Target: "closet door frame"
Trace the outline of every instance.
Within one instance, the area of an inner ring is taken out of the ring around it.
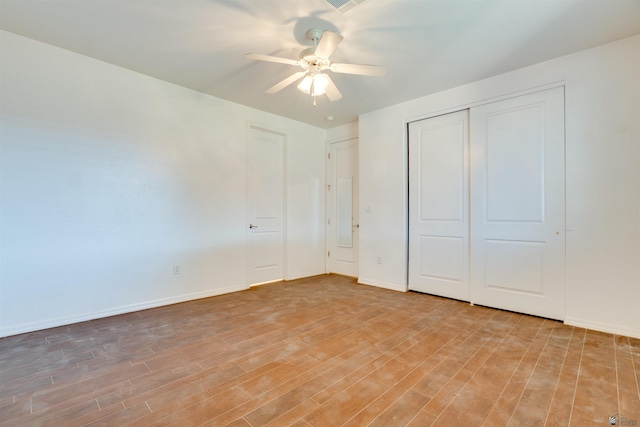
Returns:
[[[403,129],[405,145],[405,177],[406,183],[405,188],[407,189],[405,202],[406,216],[407,255],[406,260],[406,290],[410,290],[409,283],[410,279],[409,262],[410,256],[409,238],[411,231],[410,215],[409,186],[410,181],[409,172],[409,124],[415,122],[465,110],[471,110],[472,108],[481,106],[495,102],[556,88],[561,88],[565,89],[566,84],[563,80],[508,93],[494,96],[490,96],[491,90],[487,91],[487,95],[479,100],[471,102],[465,101],[455,104],[455,100],[451,103],[456,105],[448,108],[437,109],[431,112],[410,117],[405,119]],[[564,227],[561,231],[563,238],[566,234],[566,223]],[[564,296],[566,301],[566,283],[565,281]],[[565,195],[565,205],[566,203],[566,190],[563,188]],[[499,87],[492,92],[498,93]],[[474,303],[472,297],[470,297],[472,306]],[[564,261],[565,268],[566,266],[566,257]],[[470,255],[469,257],[469,263],[471,263]],[[566,180],[563,185],[566,187]]]

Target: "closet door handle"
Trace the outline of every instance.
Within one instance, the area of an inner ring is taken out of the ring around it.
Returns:
[[[258,228],[258,226],[256,225],[250,224],[249,228],[251,229],[256,228]]]

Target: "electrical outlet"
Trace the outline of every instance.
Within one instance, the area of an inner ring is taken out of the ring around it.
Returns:
[[[179,265],[174,265],[173,268],[173,274],[176,275],[180,274],[181,272],[181,266]]]

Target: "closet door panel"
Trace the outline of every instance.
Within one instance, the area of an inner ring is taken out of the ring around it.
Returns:
[[[409,247],[409,289],[462,300],[469,301],[469,271],[468,170],[468,110],[458,112],[414,122],[409,125]]]
[[[564,107],[564,92],[562,87],[479,106],[470,110],[470,143],[471,151],[470,188],[471,302],[478,304],[551,318],[563,320],[565,315],[565,278]]]

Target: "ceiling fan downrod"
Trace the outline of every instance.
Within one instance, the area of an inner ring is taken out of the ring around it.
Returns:
[[[323,31],[316,28],[311,28],[313,29],[308,30],[306,34],[307,38],[308,38],[313,41],[314,45],[314,48],[317,48],[317,44],[321,37],[322,37]]]

